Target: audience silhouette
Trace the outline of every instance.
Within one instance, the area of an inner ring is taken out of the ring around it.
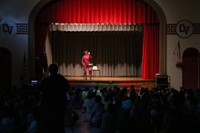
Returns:
[[[57,64],[52,64],[49,66],[49,70],[50,76],[43,79],[40,84],[41,96],[41,108],[42,106],[41,115],[41,121],[39,125],[38,131],[42,133],[64,133],[64,120],[66,111],[67,101],[67,93],[70,88],[70,86],[68,80],[58,73],[58,68]]]
[[[100,88],[100,86],[93,88],[89,87],[81,88],[71,87],[66,79],[58,73],[58,66],[55,64],[51,64],[49,68],[50,75],[40,82],[39,86],[22,86],[22,88],[11,88],[11,91],[7,92],[0,91],[0,133],[61,133],[68,132],[68,128],[66,125],[69,119],[66,108],[70,105],[73,110],[77,111],[81,118],[73,125],[82,132],[83,128],[80,123],[88,125],[87,131],[90,130],[100,131],[100,133],[124,133],[137,132],[160,133],[194,133],[200,131],[200,88],[195,91],[189,88],[180,88],[180,90],[172,88],[167,88],[163,89],[157,88],[150,89],[146,88],[138,88],[136,93],[134,86],[130,86],[130,91],[125,87],[119,88],[119,86],[114,86],[112,89],[111,86]],[[81,106],[86,108],[85,112],[82,112]],[[87,91],[86,95],[82,95],[83,91]],[[83,118],[87,113],[87,121]]]

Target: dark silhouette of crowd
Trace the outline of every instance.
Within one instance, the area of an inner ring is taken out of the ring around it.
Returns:
[[[14,87],[9,91],[5,92],[1,90],[0,97],[0,133],[36,133],[41,129],[40,124],[42,118],[45,122],[45,113],[49,111],[49,115],[56,114],[52,116],[60,115],[66,121],[63,111],[67,111],[65,107],[71,106],[74,110],[81,110],[81,113],[86,116],[87,120],[82,122],[88,122],[91,128],[98,128],[101,133],[154,133],[195,133],[200,131],[200,89],[195,90],[182,88],[178,89],[170,88],[156,88],[150,89],[141,87],[138,92],[134,86],[122,87],[117,86],[109,86],[101,88],[97,86],[93,89],[88,86],[83,88],[70,87],[69,90],[63,90],[64,94],[66,92],[66,97],[67,99],[55,102],[54,100],[60,100],[56,95],[58,88],[54,90],[48,90],[52,97],[47,97],[53,99],[52,101],[45,103],[43,97],[44,93],[39,86],[33,86],[29,85],[18,88]],[[47,80],[48,87],[51,88],[51,80]],[[50,117],[49,121],[53,120],[57,121],[55,117]],[[56,112],[55,109],[60,108],[61,112]],[[51,129],[50,125],[46,126]],[[60,104],[56,104],[57,102],[61,102]],[[61,127],[66,126],[61,124]],[[47,132],[52,132],[52,130]]]
[[[0,133],[36,133],[37,129],[37,121],[39,116],[40,98],[41,98],[39,89],[35,86],[24,86],[19,88],[15,87],[14,87],[8,91],[1,90],[0,95]]]
[[[90,112],[90,117],[89,122],[91,127],[99,128],[101,133],[130,133],[134,132],[137,133],[141,132],[156,133],[194,133],[200,130],[200,90],[193,91],[192,89],[186,89],[180,88],[179,91],[173,88],[155,88],[150,90],[147,88],[140,88],[139,92],[137,92],[133,85],[128,90],[128,87],[119,88],[118,86],[114,86],[114,88],[105,87],[100,90],[101,93],[96,93],[97,91],[92,90],[88,90],[88,94],[93,93],[93,100],[94,101],[90,100],[88,104],[89,107],[85,107],[90,110],[82,113]],[[91,95],[87,95],[90,97],[91,100]]]

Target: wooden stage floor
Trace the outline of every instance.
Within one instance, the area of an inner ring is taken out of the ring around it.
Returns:
[[[110,86],[108,87],[114,86],[116,85],[120,87],[124,87],[124,86],[128,87],[132,85],[133,85],[138,88],[141,87],[147,88],[151,89],[155,87],[155,80],[145,80],[139,77],[102,77],[96,76],[89,78],[91,77],[87,77],[87,80],[86,78],[82,76],[76,77],[65,76],[65,78],[69,81],[71,86],[79,87],[92,86],[96,86],[96,85],[101,87]]]

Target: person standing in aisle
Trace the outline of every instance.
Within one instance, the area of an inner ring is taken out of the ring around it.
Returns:
[[[49,66],[49,70],[50,76],[47,77],[42,80],[40,84],[41,96],[41,115],[39,123],[39,127],[38,129],[39,133],[64,133],[64,120],[66,111],[67,103],[67,93],[70,88],[70,86],[68,80],[60,74],[58,72],[58,65],[56,64],[52,64]]]

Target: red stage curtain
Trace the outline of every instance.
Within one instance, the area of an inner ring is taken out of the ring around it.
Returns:
[[[39,15],[37,21],[44,23],[48,23],[50,22],[57,23],[55,22],[62,23],[101,23],[118,24],[122,24],[126,23],[127,24],[132,23],[130,24],[138,23],[136,24],[153,23],[158,23],[158,20],[156,15],[153,9],[148,5],[142,1],[140,0],[59,0],[61,1],[56,1],[51,3],[45,8],[42,11]]]
[[[122,24],[158,24],[159,22],[156,14],[152,8],[147,4],[141,0],[61,0],[57,1],[53,1],[48,4],[41,10],[36,19],[36,27],[35,25],[36,30],[41,32],[36,32],[35,39],[36,51],[36,56],[40,56],[46,48],[44,46],[45,42],[45,38],[43,38],[46,34],[48,27],[49,23],[92,23],[99,24],[97,23]],[[144,44],[143,55],[143,66],[142,73],[143,71],[142,77],[145,79],[154,79],[155,72],[159,72],[158,71],[159,64],[157,59],[159,54],[157,48],[159,43],[158,41],[158,28],[150,27],[153,25],[145,26],[145,36],[143,46]],[[156,47],[156,49],[153,48]]]
[[[144,27],[143,48],[142,55],[142,78],[145,79],[155,79],[155,74],[159,72],[159,31],[159,25],[155,24],[145,24]]]

